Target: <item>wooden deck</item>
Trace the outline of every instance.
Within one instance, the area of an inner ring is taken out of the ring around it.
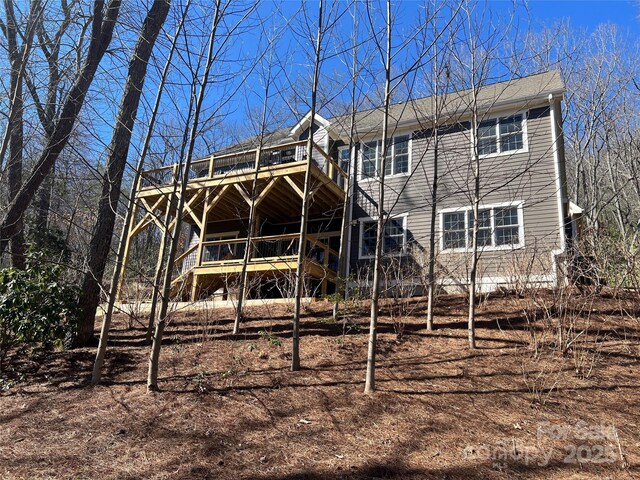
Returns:
[[[170,211],[172,195],[179,190],[176,186],[181,173],[189,175],[183,211],[179,213],[183,222],[196,226],[200,234],[200,241],[183,252],[175,261],[174,291],[189,286],[191,300],[199,297],[201,287],[214,286],[218,280],[242,273],[245,248],[251,248],[245,271],[248,276],[265,275],[287,275],[296,272],[299,234],[252,237],[249,245],[247,237],[206,242],[205,237],[212,222],[228,221],[246,218],[252,206],[259,211],[260,218],[281,224],[300,222],[306,170],[310,171],[309,195],[310,199],[309,215],[312,219],[334,211],[339,216],[344,200],[347,175],[326,152],[314,144],[312,155],[305,155],[306,140],[258,150],[252,150],[211,157],[193,163],[189,172],[179,172],[177,164],[144,172],[137,188],[134,221],[129,227],[126,261],[131,243],[141,232],[150,227],[157,227],[163,236],[173,228],[177,215]],[[338,272],[338,254],[322,241],[310,235],[306,239],[306,248],[303,268],[305,275],[322,282],[322,292],[326,292],[326,282],[335,282]]]
[[[183,261],[196,255],[188,266],[184,267],[181,274],[174,281],[174,291],[183,290],[190,287],[192,298],[200,298],[200,290],[210,290],[214,284],[216,289],[225,286],[222,281],[233,283],[235,277],[243,271],[244,251],[247,244],[246,238],[205,242],[193,246],[184,252],[178,260]],[[251,250],[245,271],[250,276],[265,275],[268,277],[290,275],[295,273],[297,265],[299,234],[294,234],[254,237],[250,240]],[[324,282],[335,282],[338,272],[338,253],[321,240],[311,235],[307,235],[303,271],[307,277]],[[323,294],[327,292],[324,284],[321,289]]]

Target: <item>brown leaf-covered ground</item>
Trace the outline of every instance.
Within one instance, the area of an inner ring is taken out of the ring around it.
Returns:
[[[303,371],[289,373],[290,315],[285,305],[253,307],[238,339],[231,336],[232,310],[178,313],[167,331],[161,359],[160,393],[146,394],[145,383],[148,353],[141,324],[129,329],[124,315],[118,318],[109,350],[103,385],[91,389],[86,386],[94,355],[92,348],[57,353],[38,363],[30,359],[16,367],[24,376],[0,396],[0,477],[4,479],[77,478],[122,479],[291,479],[304,478],[527,479],[640,478],[640,395],[638,376],[640,353],[640,324],[637,297],[580,299],[576,328],[564,354],[557,352],[557,319],[548,320],[540,303],[529,299],[492,296],[479,308],[477,325],[478,349],[471,351],[467,348],[464,298],[447,296],[438,303],[435,331],[425,331],[423,299],[412,300],[400,341],[390,316],[381,317],[376,394],[363,395],[368,324],[366,304],[352,310],[345,322],[332,323],[329,303],[319,302],[307,306],[302,325],[301,353]]]

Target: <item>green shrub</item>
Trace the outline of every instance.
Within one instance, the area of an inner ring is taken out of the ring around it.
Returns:
[[[0,269],[0,370],[2,370],[7,353],[13,347],[28,345],[35,349],[49,350],[54,347],[61,347],[66,339],[75,329],[79,310],[77,302],[79,288],[64,284],[62,280],[63,268],[58,265],[46,264],[41,256],[31,252],[25,271],[12,268]]]

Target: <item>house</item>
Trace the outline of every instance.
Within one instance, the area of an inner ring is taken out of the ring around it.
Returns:
[[[438,283],[450,288],[463,288],[467,284],[473,220],[474,152],[479,154],[480,207],[478,212],[479,286],[487,290],[502,285],[529,284],[556,285],[560,263],[574,235],[575,223],[567,196],[561,110],[564,88],[558,72],[549,72],[485,86],[474,92],[468,90],[391,105],[389,116],[389,150],[385,174],[385,258],[420,267],[430,244],[432,208],[435,199],[435,237]],[[377,201],[380,186],[382,110],[374,109],[356,113],[354,139],[350,142],[350,116],[326,119],[316,114],[313,127],[308,114],[292,128],[277,130],[260,141],[254,138],[192,164],[182,217],[190,226],[190,238],[176,263],[175,291],[192,300],[233,285],[248,258],[246,269],[250,296],[288,296],[291,276],[296,269],[305,174],[309,168],[310,203],[303,269],[309,296],[335,292],[337,278],[367,279],[375,244]],[[144,172],[137,191],[138,220],[128,228],[130,239],[152,224],[164,229],[161,220],[167,209],[175,165]],[[341,234],[344,201],[348,202],[345,235]],[[311,131],[313,148],[309,156],[305,148]],[[253,207],[254,221],[249,232],[248,218]],[[341,243],[345,254],[344,263],[338,259]],[[437,195],[432,195],[433,180],[437,177]],[[477,135],[472,127],[474,115],[478,124]]]

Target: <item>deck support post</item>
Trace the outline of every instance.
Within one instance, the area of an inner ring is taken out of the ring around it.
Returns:
[[[205,192],[201,221],[201,225],[199,235],[199,242],[196,250],[196,254],[194,266],[194,269],[202,265],[203,244],[206,240],[207,220],[211,193],[211,189],[207,188]],[[192,278],[191,301],[196,302],[199,296],[199,282],[198,275],[196,275],[194,270]],[[212,171],[213,155],[210,164],[210,172]]]
[[[150,310],[146,335],[145,337],[146,343],[151,343],[155,323],[155,319],[160,288],[160,284],[162,277],[164,259],[168,245],[167,233],[171,229],[173,212],[176,208],[176,193],[175,188],[177,180],[178,168],[178,164],[172,165],[172,181],[175,190],[168,194],[162,225],[162,230],[160,245],[154,278],[154,282],[152,286],[152,296],[150,306]],[[176,219],[179,212],[175,211]],[[167,268],[171,268],[169,265]]]
[[[138,201],[134,198],[132,206],[132,210],[129,224],[124,226],[127,230],[127,238],[124,247],[124,251],[120,268],[118,285],[116,291],[116,299],[120,302],[125,279],[125,274],[128,263],[129,252],[133,237],[132,235],[132,231],[135,225],[135,220],[138,207]],[[142,177],[139,177],[138,184],[133,193],[135,196],[140,189]]]

